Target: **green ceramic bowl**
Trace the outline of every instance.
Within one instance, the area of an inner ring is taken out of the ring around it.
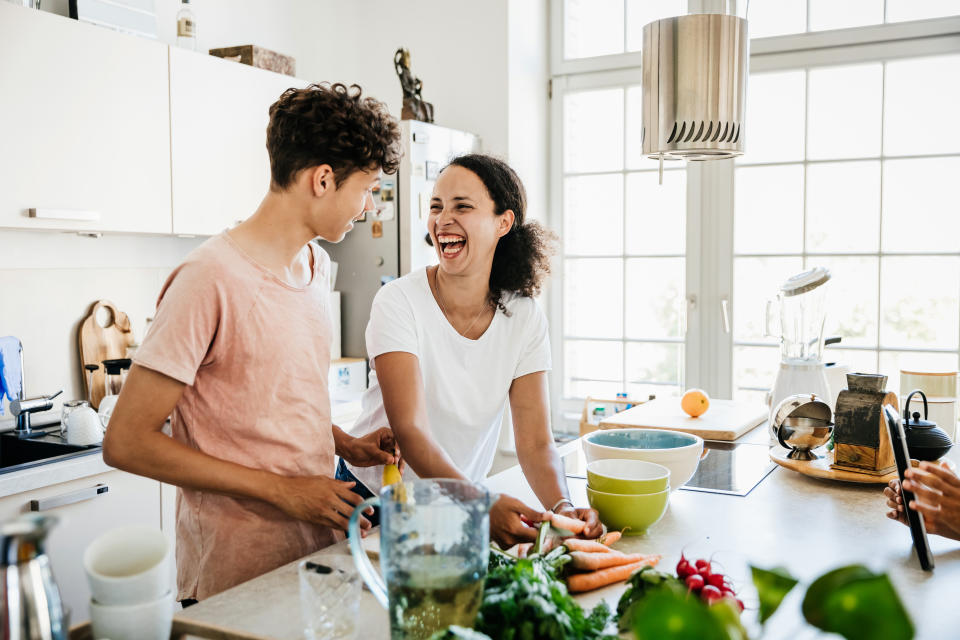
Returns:
[[[605,459],[595,461],[587,465],[587,476],[588,486],[598,491],[609,493],[634,495],[639,494],[657,493],[669,488],[670,470],[665,466],[655,463],[641,460],[623,459]]]
[[[657,493],[634,495],[626,495],[601,492],[587,486],[588,504],[599,512],[600,519],[609,529],[618,530],[626,529],[624,535],[639,535],[645,533],[648,528],[660,520],[667,509],[670,491],[666,489]]]

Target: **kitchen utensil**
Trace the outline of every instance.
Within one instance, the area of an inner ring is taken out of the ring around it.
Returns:
[[[103,426],[99,416],[84,400],[83,405],[75,408],[62,423],[66,425],[66,439],[69,444],[88,446],[101,443],[104,435]]]
[[[75,411],[83,407],[90,408],[89,402],[85,400],[74,400],[65,402],[64,402],[61,408],[61,419],[60,436],[65,438],[68,428],[69,416]],[[97,415],[95,411],[93,415]]]
[[[132,360],[128,358],[106,359],[102,362],[105,373],[105,395],[119,395],[128,372],[132,364]]]
[[[915,390],[908,394],[904,406],[902,423],[910,456],[919,460],[933,461],[942,457],[949,451],[953,444],[951,438],[933,422],[928,420],[929,416],[927,397],[922,390]],[[924,410],[924,416],[921,420],[919,412],[910,413],[910,404],[913,397],[918,394],[923,398]]]
[[[624,535],[641,535],[662,518],[667,509],[669,498],[671,492],[669,488],[656,493],[630,495],[610,493],[598,491],[588,486],[586,489],[589,506],[598,512],[601,522],[611,530],[624,530]]]
[[[49,531],[57,522],[55,517],[36,514],[29,514],[0,525],[0,568],[2,572],[2,586],[0,592],[3,596],[0,612],[0,636],[6,640],[66,640],[68,629],[59,589],[52,574],[49,560],[44,550],[44,541]]]
[[[170,546],[165,535],[158,528],[142,525],[133,525],[113,529],[96,538],[86,549],[83,556],[83,565],[93,600],[103,605],[128,605],[155,602],[171,590]]]
[[[601,421],[600,430],[636,427],[652,429],[664,429],[692,434],[707,440],[717,440],[730,441],[735,440],[761,423],[768,417],[768,409],[759,403],[717,399],[711,399],[709,409],[697,418],[692,418],[681,409],[679,398],[668,397],[654,399],[613,415]]]
[[[670,470],[662,465],[640,460],[608,459],[597,460],[587,465],[586,473],[588,486],[598,491],[622,494],[639,494],[656,493],[669,488]]]
[[[109,359],[121,359],[126,357],[128,347],[133,346],[134,340],[129,317],[118,309],[111,301],[99,300],[92,304],[88,313],[82,321],[78,333],[78,341],[81,365],[85,367],[90,364],[97,364]],[[90,376],[92,384],[86,391],[93,408],[98,409],[101,400],[105,394],[105,370],[92,370]]]
[[[884,403],[897,407],[897,395],[885,389],[887,377],[877,374],[854,373],[847,376],[847,389],[839,393],[834,418],[834,457],[833,468],[881,476],[885,476],[895,469],[895,460],[891,446],[889,433],[882,409]]]
[[[834,468],[832,456],[828,454],[813,460],[796,460],[787,457],[789,452],[779,447],[774,447],[769,450],[769,459],[780,466],[807,476],[816,478],[861,484],[886,484],[897,477],[895,470],[886,474],[879,475],[838,468]]]
[[[774,410],[772,427],[782,447],[790,450],[789,458],[799,460],[812,460],[820,457],[811,450],[828,442],[833,430],[832,413],[829,406],[820,398],[812,394],[799,394],[783,399]]]
[[[481,602],[489,549],[489,510],[493,500],[486,489],[480,485],[458,480],[412,480],[382,488],[379,496],[367,499],[355,507],[348,526],[350,549],[359,572],[375,597],[389,613],[392,639],[427,639],[436,631],[454,624],[471,627]],[[382,579],[364,552],[360,543],[359,517],[368,506],[380,506],[381,536],[380,566],[383,572]]]
[[[339,639],[348,640],[355,637],[355,625],[363,582],[356,570],[351,556],[327,555],[316,560],[303,560],[298,565],[301,610],[306,640],[326,640]]]
[[[174,608],[174,593],[169,591],[159,598],[144,603],[103,605],[95,600],[90,601],[90,615],[94,638],[108,638],[112,640],[170,640]]]
[[[823,331],[826,318],[828,283],[831,278],[830,271],[822,267],[817,267],[792,276],[782,284],[776,299],[767,302],[764,323],[764,335],[779,338],[781,349],[781,363],[770,394],[770,412],[771,436],[774,410],[786,397],[801,394],[812,394],[828,399],[832,397],[822,359],[824,343]],[[770,322],[771,312],[776,308],[779,313],[778,329],[773,329]]]
[[[582,438],[582,444],[585,457],[588,463],[603,459],[632,459],[653,462],[667,467],[670,471],[670,482],[671,490],[675,490],[684,484],[693,476],[703,452],[703,439],[696,435],[666,430],[634,428],[595,431]]]

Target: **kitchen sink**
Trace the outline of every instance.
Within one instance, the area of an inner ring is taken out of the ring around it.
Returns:
[[[21,439],[14,433],[2,433],[0,437],[0,473],[7,473],[44,464],[52,463],[78,456],[95,454],[100,449],[100,445],[75,445],[66,443],[59,435],[45,434],[35,437]]]

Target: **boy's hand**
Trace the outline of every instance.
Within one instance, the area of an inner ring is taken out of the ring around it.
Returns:
[[[400,460],[399,448],[392,430],[387,427],[383,427],[360,438],[349,438],[344,444],[341,456],[350,464],[361,467],[376,466],[386,464],[398,464]]]
[[[352,491],[355,482],[345,482],[323,476],[310,477],[282,477],[278,483],[271,502],[285,513],[296,519],[346,531],[350,517],[356,505],[360,504],[364,498]],[[361,516],[359,522],[362,533],[370,528],[370,522]],[[372,513],[372,507],[367,513]]]

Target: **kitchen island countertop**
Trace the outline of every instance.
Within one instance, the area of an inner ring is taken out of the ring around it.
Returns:
[[[960,542],[930,536],[937,568],[931,575],[921,571],[912,550],[908,528],[885,518],[881,485],[857,485],[813,479],[778,467],[746,497],[687,491],[675,491],[665,517],[644,536],[626,537],[616,546],[623,551],[663,554],[662,568],[672,570],[683,550],[688,557],[712,557],[734,581],[748,608],[744,619],[753,622],[758,599],[750,583],[748,563],[766,567],[785,566],[805,583],[837,566],[858,563],[889,573],[917,628],[917,638],[936,640],[960,637]],[[267,638],[302,639],[296,563],[291,563],[184,610],[177,617],[220,625]],[[819,637],[811,630],[801,632],[799,593],[791,593],[769,625],[765,638]],[[389,639],[387,614],[367,590],[362,591],[357,639]],[[509,493],[533,505],[538,504],[518,465],[489,478],[487,484],[492,491]],[[591,607],[602,599],[614,606],[624,587],[620,583],[577,598],[584,607]],[[568,480],[574,502],[586,505],[585,480],[577,478]],[[327,554],[349,554],[345,541],[310,556],[318,559]],[[561,446],[561,456],[576,451],[580,441]]]

